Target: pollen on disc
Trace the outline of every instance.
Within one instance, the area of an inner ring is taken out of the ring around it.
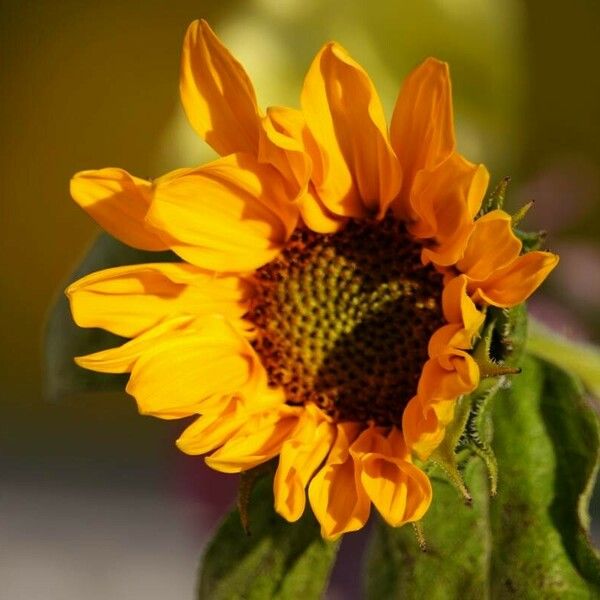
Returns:
[[[305,230],[297,230],[280,256],[257,271],[258,293],[247,318],[256,326],[257,335],[254,346],[267,370],[270,384],[284,387],[288,403],[295,404],[314,402],[338,420],[373,422],[383,426],[400,425],[404,408],[415,393],[421,370],[427,358],[427,347],[430,336],[444,323],[441,308],[442,276],[429,265],[423,265],[420,258],[421,246],[409,236],[402,223],[389,217],[379,222],[352,221],[339,233],[324,235]]]

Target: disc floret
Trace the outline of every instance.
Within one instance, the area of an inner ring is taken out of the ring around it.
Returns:
[[[297,231],[279,257],[256,272],[258,295],[247,317],[257,328],[254,345],[266,367],[271,385],[283,387],[290,404],[314,402],[337,419],[376,423],[383,426],[400,425],[404,407],[415,393],[422,366],[427,358],[427,343],[432,333],[443,324],[441,306],[442,276],[432,267],[423,265],[420,256],[421,246],[410,237],[402,223],[389,217],[379,222],[350,222],[341,232],[325,235],[305,230]]]

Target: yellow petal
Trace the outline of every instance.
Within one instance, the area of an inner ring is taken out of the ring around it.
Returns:
[[[250,293],[249,284],[237,276],[218,276],[185,263],[155,263],[111,268],[91,274],[72,284],[67,290],[74,320],[80,327],[99,327],[125,337],[137,336],[166,318],[181,314],[195,315],[199,316],[214,313],[219,313],[231,319],[239,319],[247,310],[246,302]]]
[[[248,400],[238,395],[234,395],[228,399],[224,397],[220,406],[200,417],[184,431],[177,441],[178,448],[184,452],[191,455],[205,454],[223,445],[231,438],[247,423],[249,418],[256,412],[269,406],[275,407],[283,402],[285,398],[271,395],[267,397],[254,397]]]
[[[157,184],[154,201],[147,217],[150,223],[170,238],[170,247],[187,261],[203,268],[224,272],[251,271],[272,260],[278,253],[296,226],[298,215],[298,208],[288,200],[280,174],[271,165],[261,165],[252,156],[239,154],[220,159],[177,178]]]
[[[259,150],[259,160],[273,165],[281,174],[285,181],[289,196],[296,201],[303,221],[310,229],[319,233],[331,233],[340,230],[346,220],[329,211],[316,192],[314,185],[310,180],[313,163],[312,156],[321,161],[316,142],[307,127],[302,112],[293,109],[281,107],[269,107],[267,115],[262,121],[262,126]]]
[[[121,169],[113,168],[78,172],[70,181],[70,192],[73,199],[106,231],[124,243],[136,248],[153,251],[165,250],[169,247],[145,221],[145,217],[150,205],[152,194],[152,183],[133,176]]]
[[[458,348],[469,349],[471,345],[465,346],[464,341],[465,336],[463,327],[459,324],[453,323],[444,325],[435,331],[429,340],[428,345],[428,353],[431,358],[435,357],[448,351],[449,348]]]
[[[450,323],[460,323],[469,328],[474,323],[481,324],[482,313],[477,308],[467,293],[467,287],[468,279],[463,275],[455,277],[445,284],[442,296],[442,306],[445,319]]]
[[[84,356],[76,357],[75,362],[83,368],[106,373],[125,373],[131,371],[135,363],[142,354],[150,349],[155,347],[163,340],[179,336],[180,332],[192,326],[196,318],[189,316],[181,316],[168,320],[154,327],[132,340],[118,347],[101,351]]]
[[[344,533],[362,528],[368,519],[370,511],[370,502],[360,480],[360,469],[356,462],[349,452],[350,445],[356,437],[358,430],[357,425],[350,423],[339,423],[337,427],[337,436],[329,455],[326,463],[314,477],[309,486],[309,498],[312,509],[321,526],[322,536],[327,539],[335,539]]]
[[[425,513],[430,505],[432,494],[431,483],[423,472],[402,457],[396,455],[388,440],[375,428],[368,428],[353,444],[351,451],[361,466],[361,481],[368,496],[388,524],[396,527],[408,522],[419,520]],[[398,431],[394,428],[393,436],[398,436]]]
[[[484,322],[485,316],[483,312],[479,311],[467,292],[467,278],[463,274],[446,282],[442,296],[442,303],[444,316],[448,324],[441,327],[433,334],[429,342],[429,356],[433,357],[443,353],[447,346],[457,348],[468,349],[472,348],[472,339],[479,331]]]
[[[429,359],[423,367],[418,386],[418,396],[433,400],[450,400],[472,391],[476,388],[479,382],[479,370],[477,364],[471,356],[465,352],[460,350],[449,348],[446,354],[440,354]]]
[[[457,268],[468,276],[470,280],[484,280],[497,271],[513,262],[519,254],[522,245],[520,241],[515,235],[512,229],[512,217],[502,210],[495,210],[488,213],[476,221],[466,247],[463,257],[457,264]]]
[[[399,191],[401,180],[401,172],[395,155],[387,138],[387,129],[382,106],[374,87],[366,72],[352,59],[342,47],[333,42],[323,47],[314,60],[306,76],[301,96],[301,103],[308,127],[316,140],[321,152],[321,159],[313,159],[313,178],[318,194],[329,210],[338,215],[356,217],[362,217],[368,214],[381,216]]]
[[[485,165],[479,164],[470,185],[467,196],[467,204],[469,213],[472,218],[474,218],[480,209],[489,185],[490,175]]]
[[[304,141],[309,134],[301,112],[294,109],[282,107],[270,107],[261,122],[261,132],[258,155],[260,162],[268,163],[274,166],[281,174],[288,185],[291,197],[296,198],[306,191],[312,170],[312,160],[305,150]]]
[[[249,343],[222,317],[211,316],[195,321],[195,326],[164,340],[147,350],[138,358],[133,367],[127,390],[136,399],[140,413],[166,418],[178,418],[191,414],[204,412],[221,404],[222,398],[233,394],[250,395],[265,384],[266,376],[263,368]]]
[[[451,419],[455,400],[448,400],[432,404],[428,402],[424,403],[418,395],[410,400],[403,413],[402,428],[405,440],[409,449],[414,452],[423,460],[427,459],[444,438],[445,426]],[[438,416],[438,412],[444,413],[442,417]]]
[[[439,235],[440,229],[447,234],[458,229],[469,219],[469,212],[467,204],[467,195],[477,166],[465,160],[458,153],[453,153],[449,158],[431,170],[421,170],[415,177],[410,197],[413,219],[409,226],[411,234],[421,239],[433,238]]]
[[[422,170],[416,175],[410,197],[412,222],[407,226],[412,235],[421,239],[431,238],[435,242],[433,246],[423,248],[423,261],[445,266],[452,265],[462,257],[472,228],[473,216],[477,211],[487,187],[489,174],[483,165],[474,165],[454,152],[449,158],[432,170]]]
[[[240,407],[241,403],[239,397],[233,396],[227,401],[224,397],[222,410],[211,412],[200,417],[186,429],[178,439],[176,443],[179,449],[185,453],[192,455],[198,455],[206,453],[222,445],[234,434],[240,429],[247,419],[247,413]]]
[[[385,453],[390,453],[390,444],[386,437],[384,428],[371,425],[361,432],[351,445],[349,450],[352,455],[356,457],[372,452]]]
[[[315,232],[324,234],[337,232],[343,227],[347,219],[336,215],[329,210],[318,196],[312,182],[306,192],[298,200],[299,209],[302,219],[308,228]]]
[[[508,266],[496,272],[484,282],[470,283],[470,288],[474,293],[474,297],[489,304],[500,307],[512,307],[526,300],[543,282],[558,263],[559,259],[557,255],[547,252],[534,251],[518,257]]]
[[[180,84],[180,92],[183,105],[188,118],[197,133],[221,155],[225,155],[238,152],[247,152],[256,156],[258,150],[259,128],[259,117],[254,88],[242,65],[233,57],[212,31],[204,20],[193,22],[188,28],[183,45]]]
[[[283,406],[251,416],[243,427],[223,446],[210,456],[205,459],[207,464],[213,469],[227,473],[235,473],[247,470],[267,461],[277,455],[281,450],[283,444],[290,436],[298,423],[298,418],[303,409],[298,407]]]
[[[403,180],[400,202],[394,206],[395,212],[405,218],[411,218],[409,200],[413,182],[418,172],[423,169],[431,170],[448,158],[453,153],[455,146],[451,86],[448,65],[433,58],[428,58],[408,76],[397,99],[392,118],[390,132],[391,141],[402,168]]]
[[[403,522],[416,522],[423,518],[431,503],[432,499],[432,488],[430,480],[423,471],[411,463],[403,462],[402,467],[407,485],[409,489],[406,507],[404,513],[404,518]]]
[[[411,461],[411,456],[405,441],[401,427],[393,426],[390,431],[387,437],[387,441],[392,456],[407,461]]]
[[[323,461],[328,453],[334,438],[335,426],[313,405],[307,405],[298,427],[290,439],[284,442],[280,454],[279,462],[274,481],[275,510],[289,522],[294,522],[300,518],[304,512],[306,501],[305,488],[315,471]]]

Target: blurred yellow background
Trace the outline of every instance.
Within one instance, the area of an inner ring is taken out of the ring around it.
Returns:
[[[337,39],[369,70],[389,111],[404,75],[428,54],[451,62],[460,150],[470,159],[487,163],[494,181],[512,174],[511,206],[535,198],[538,204],[525,225],[549,229],[549,247],[561,253],[563,262],[533,306],[537,315],[568,334],[600,342],[600,251],[597,243],[600,220],[600,70],[600,5],[589,1],[495,0],[344,0],[268,0],[104,2],[1,0],[1,194],[2,292],[0,296],[3,339],[0,352],[2,414],[1,461],[6,482],[0,536],[7,541],[8,566],[0,567],[0,580],[9,582],[14,598],[63,598],[192,598],[195,559],[214,516],[228,500],[234,483],[223,484],[212,505],[199,506],[201,495],[189,479],[210,477],[198,461],[179,457],[171,448],[178,426],[136,417],[132,401],[119,394],[94,395],[66,404],[48,404],[42,395],[41,342],[45,314],[97,232],[95,224],[68,198],[69,177],[80,169],[118,166],[143,177],[154,177],[173,168],[195,164],[212,156],[186,124],[178,99],[179,52],[185,28],[194,18],[205,17],[250,72],[262,104],[296,104],[302,78],[313,55],[326,40]],[[162,565],[171,574],[128,589],[131,570],[116,577],[119,560],[145,572],[168,550],[183,558]],[[36,579],[4,572],[32,555],[43,585],[36,587]],[[160,528],[133,541],[123,531],[153,528],[163,514],[175,524],[168,535]],[[108,546],[94,532],[110,530],[117,524]],[[86,565],[80,578],[65,575],[75,564]],[[104,565],[88,572],[92,561]],[[100,540],[101,554],[93,554]]]

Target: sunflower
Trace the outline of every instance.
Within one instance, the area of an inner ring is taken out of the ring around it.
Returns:
[[[80,366],[99,372],[131,373],[127,388],[142,413],[166,419],[196,417],[176,442],[181,451],[205,457],[210,468],[236,474],[279,457],[274,480],[275,510],[288,521],[297,521],[306,508],[307,496],[325,539],[362,528],[373,505],[392,527],[419,520],[431,505],[432,489],[428,477],[412,460],[426,460],[443,438],[457,399],[478,387],[480,369],[470,352],[483,324],[486,307],[512,307],[527,299],[559,261],[555,254],[539,251],[524,252],[510,215],[498,209],[478,217],[489,179],[485,166],[470,163],[456,151],[448,66],[430,57],[409,75],[397,99],[389,129],[377,94],[368,75],[338,43],[328,43],[318,52],[304,80],[299,110],[282,107],[259,108],[248,75],[203,20],[191,24],[184,40],[180,88],[183,105],[193,128],[222,157],[201,167],[181,169],[149,182],[116,168],[80,172],[71,180],[71,195],[106,231],[127,244],[148,251],[172,250],[181,261],[118,267],[87,275],[67,289],[75,321],[82,327],[100,327],[131,340],[120,346],[75,359]]]

